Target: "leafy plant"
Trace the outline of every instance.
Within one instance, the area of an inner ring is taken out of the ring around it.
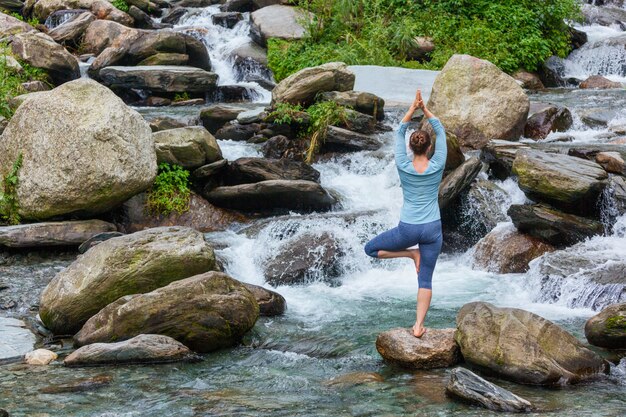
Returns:
[[[3,222],[13,225],[20,223],[19,208],[19,203],[17,197],[17,191],[19,184],[18,174],[22,166],[23,157],[21,153],[18,156],[11,169],[2,179],[2,191],[0,194],[0,215]]]
[[[186,92],[182,92],[184,93],[179,93],[175,94],[173,102],[180,102],[190,100],[190,97],[188,93]]]
[[[294,105],[287,103],[276,103],[274,110],[267,115],[266,120],[270,120],[276,124],[284,124],[289,125],[295,122],[301,123],[303,119],[302,120],[301,114],[303,110],[302,105]]]
[[[8,13],[12,16],[21,21],[23,21],[34,27],[40,23],[38,19],[33,16],[27,20],[26,18],[19,13],[15,12],[11,12],[13,13]]]
[[[185,212],[189,209],[190,196],[189,179],[189,172],[178,165],[170,165],[166,163],[159,164],[158,174],[151,189],[148,194],[146,204],[146,209],[149,214],[158,215],[168,215],[173,212],[181,214]]]
[[[310,143],[306,152],[305,163],[312,163],[326,137],[327,133],[328,127],[342,122],[347,124],[348,118],[346,108],[333,101],[322,101],[311,106],[306,110],[311,118],[311,123],[307,132],[310,137]]]
[[[111,4],[119,10],[124,12],[128,12],[130,7],[129,6],[126,2],[125,0],[112,0],[111,3]]]

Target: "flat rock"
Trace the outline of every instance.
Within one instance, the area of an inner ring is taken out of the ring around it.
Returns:
[[[115,365],[142,364],[167,363],[191,360],[195,360],[195,356],[186,346],[170,337],[156,334],[141,334],[130,339],[115,343],[94,343],[81,347],[66,357],[63,364],[69,367]]]
[[[95,235],[102,233],[116,231],[115,225],[99,220],[85,220],[83,221],[49,222],[17,225],[0,227],[0,245],[17,248],[59,246],[78,246]]]
[[[234,185],[273,180],[300,180],[311,181],[319,183],[320,179],[320,173],[315,169],[305,163],[286,159],[252,158],[239,158],[229,164],[228,171],[224,176],[226,185]]]
[[[139,67],[109,66],[102,69],[99,74],[102,82],[111,88],[142,89],[158,92],[185,92],[196,93],[212,91],[217,87],[217,74],[193,67],[181,66],[145,66]]]
[[[213,204],[222,207],[246,211],[263,211],[280,209],[293,210],[303,212],[318,210],[323,211],[329,210],[337,200],[333,197],[316,182],[300,180],[271,180],[248,184],[219,187],[213,190],[206,195],[207,200]]]
[[[482,302],[473,302],[463,306],[458,313],[455,339],[466,362],[487,369],[499,376],[514,382],[537,385],[560,385],[578,382],[608,372],[608,364],[598,355],[585,347],[573,336],[554,323],[527,311],[513,308],[498,308],[491,304]]]
[[[382,147],[382,143],[375,137],[359,133],[346,129],[334,126],[328,126],[326,137],[321,147],[321,152],[352,152],[368,150],[376,150]]]
[[[396,328],[379,334],[376,341],[376,347],[379,353],[385,360],[403,367],[413,369],[427,369],[447,367],[454,365],[461,360],[459,349],[454,339],[455,329],[428,329],[420,339],[413,336],[412,329]]]
[[[96,245],[112,238],[117,237],[123,236],[123,233],[115,231],[113,232],[106,232],[97,234],[88,239],[81,244],[78,249],[79,253],[82,254],[88,250]]]
[[[605,308],[598,314],[590,318],[585,325],[585,335],[590,344],[609,349],[626,349],[626,303],[612,304]]]
[[[77,346],[83,346],[94,343],[109,343],[132,338],[140,334],[159,334],[168,336],[184,344],[195,352],[204,353],[231,346],[239,343],[244,334],[253,327],[259,315],[259,307],[253,295],[244,285],[225,274],[217,272],[210,272],[174,282],[166,286],[145,294],[136,294],[123,297],[105,307],[88,321],[74,337]]]
[[[41,297],[39,314],[43,323],[56,334],[66,335],[74,333],[91,317],[108,304],[125,295],[149,292],[175,281],[200,273],[217,269],[213,248],[205,242],[203,234],[193,229],[182,227],[161,227],[147,230],[107,240],[94,247],[81,256],[67,268],[57,274],[44,290]]]
[[[57,359],[58,355],[50,350],[42,349],[37,349],[33,351],[26,354],[24,358],[25,363],[29,365],[47,365],[51,362]]]
[[[221,150],[214,136],[201,126],[192,126],[167,130],[153,133],[158,163],[176,164],[186,169],[195,169],[207,164],[215,162],[222,159],[222,155]]]
[[[0,317],[0,362],[21,359],[23,355],[31,351],[37,339],[33,333],[27,328],[25,323],[21,320],[5,317]]]
[[[461,368],[454,368],[450,375],[450,380],[446,388],[446,392],[469,403],[483,407],[493,411],[514,412],[528,412],[532,410],[532,404],[528,401],[480,377],[467,369]]]
[[[489,164],[489,168],[494,177],[501,180],[504,180],[512,175],[512,167],[518,151],[524,149],[530,149],[529,145],[523,143],[500,140],[491,140],[485,145],[481,151],[480,158],[483,162]]]

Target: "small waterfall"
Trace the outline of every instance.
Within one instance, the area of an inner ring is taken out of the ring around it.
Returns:
[[[237,65],[236,61],[235,50],[253,42],[250,36],[250,30],[249,13],[243,13],[244,18],[232,28],[227,28],[213,23],[212,16],[220,12],[219,6],[215,5],[191,12],[181,18],[174,29],[195,37],[204,43],[207,49],[211,60],[213,71],[219,75],[219,86],[239,86],[245,88],[244,96],[253,101],[264,103],[271,101],[271,93],[260,85],[257,81],[247,81],[256,78],[273,82],[270,70],[256,63],[252,64],[253,60],[244,60],[245,65]]]
[[[592,75],[601,75],[616,81],[626,81],[626,36],[623,32],[617,32],[621,35],[615,37],[589,42],[571,53],[567,59],[563,61],[564,65],[564,72],[567,78],[575,78],[583,80]]]
[[[59,10],[49,15],[43,24],[50,30],[51,30],[65,23],[74,17],[85,12],[84,10]]]

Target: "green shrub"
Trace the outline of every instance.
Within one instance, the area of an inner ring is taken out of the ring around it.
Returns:
[[[14,225],[20,223],[20,217],[18,213],[19,209],[19,203],[17,197],[17,191],[19,184],[18,174],[22,166],[22,162],[23,158],[21,152],[17,158],[8,174],[3,177],[2,182],[2,191],[0,194],[0,215],[2,222]]]
[[[186,101],[190,100],[190,97],[188,93],[186,92],[182,92],[184,93],[179,93],[175,94],[173,101],[175,102],[179,102]]]
[[[311,106],[306,110],[312,120],[307,132],[310,142],[305,158],[305,162],[312,163],[326,137],[327,131],[329,126],[348,122],[346,107],[340,105],[333,101],[322,101]]]
[[[304,23],[308,33],[308,38],[292,42],[273,40],[268,41],[268,57],[269,65],[278,81],[300,69],[332,61],[341,61],[351,65],[376,65],[440,69],[454,53],[470,54],[490,61],[509,73],[521,68],[533,71],[550,55],[566,56],[570,49],[570,35],[563,20],[579,18],[581,5],[575,0],[505,0],[497,2],[487,0],[300,0],[300,6],[315,13],[316,17]],[[436,46],[431,62],[421,63],[408,59],[416,36],[432,37]]]
[[[146,205],[147,213],[154,215],[168,215],[173,212],[181,214],[185,212],[189,209],[190,196],[189,179],[189,172],[178,165],[170,165],[166,163],[159,164],[158,174],[151,189],[148,194]]]
[[[129,6],[126,2],[125,0],[112,0],[111,2],[114,7],[115,7],[119,10],[127,13],[129,10]]]
[[[267,115],[266,120],[271,121],[276,124],[284,124],[289,125],[295,122],[301,123],[303,118],[299,117],[303,109],[301,105],[292,105],[288,103],[276,103],[274,110]]]

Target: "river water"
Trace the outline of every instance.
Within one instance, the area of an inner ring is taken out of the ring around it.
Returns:
[[[392,155],[393,132],[380,135],[385,146],[379,151],[348,154],[314,164],[321,173],[322,185],[341,199],[332,213],[283,216],[261,220],[224,232],[208,234],[206,239],[215,243],[227,273],[242,281],[264,285],[263,265],[275,252],[306,233],[330,233],[338,240],[345,255],[338,261],[341,271],[339,287],[317,282],[304,286],[275,288],[287,299],[288,311],[283,317],[261,318],[240,347],[205,355],[200,363],[151,366],[67,369],[57,362],[48,367],[29,367],[14,363],[0,366],[0,407],[9,410],[12,416],[421,416],[486,416],[498,414],[452,402],[443,394],[449,370],[406,371],[384,364],[373,345],[378,334],[386,329],[413,325],[417,282],[413,266],[408,260],[376,261],[367,257],[362,248],[367,239],[397,224],[402,197]],[[525,308],[558,323],[584,342],[583,324],[595,312],[575,295],[586,285],[576,276],[566,277],[574,283],[546,297],[536,266],[527,274],[495,274],[472,268],[471,250],[464,254],[443,254],[435,271],[433,286],[434,295],[426,326],[437,328],[453,327],[457,310],[468,301],[483,300],[502,306]],[[550,411],[559,416],[620,416],[626,411],[626,360],[612,367],[610,375],[589,383],[556,389],[520,386],[492,377],[493,381],[533,402],[543,414]],[[0,292],[1,302],[17,299],[16,307],[0,311],[2,316],[25,317],[33,324],[33,309],[39,293],[56,272],[71,262],[72,254],[51,254],[9,260],[0,265],[3,281],[10,288]],[[578,143],[605,141],[610,125],[619,123],[620,114],[614,113],[608,126],[589,128],[580,119],[591,108],[604,110],[613,105],[622,108],[626,98],[625,92],[585,92],[574,90],[554,90],[531,95],[533,101],[565,104],[574,112],[577,122],[568,134]],[[599,259],[626,259],[626,218],[620,218],[611,235],[594,238],[576,248],[581,253],[596,251]],[[244,156],[260,156],[260,145],[220,140],[224,156],[231,160]],[[499,208],[505,217],[508,206],[526,201],[513,179],[497,183],[504,190]],[[140,109],[147,118],[165,115],[194,121],[198,108]],[[387,109],[387,123],[396,127],[400,116],[399,109]],[[89,377],[101,381],[79,392],[75,386]],[[58,351],[68,353],[72,348],[63,341],[52,341]],[[218,52],[212,52],[213,65],[220,60]],[[197,26],[198,21],[185,20],[184,25]],[[506,221],[497,227],[511,227]]]

